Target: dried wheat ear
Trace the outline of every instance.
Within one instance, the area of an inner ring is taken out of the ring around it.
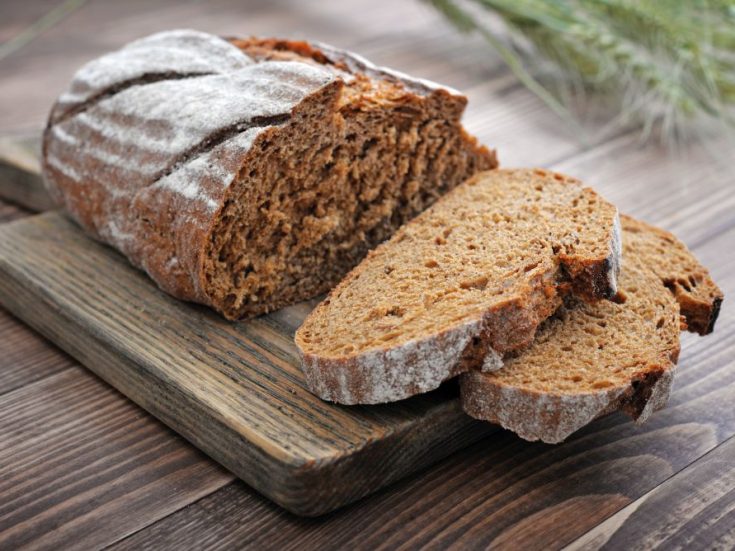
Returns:
[[[473,417],[497,423],[526,439],[557,443],[599,416],[618,410],[624,411],[640,422],[645,421],[652,412],[663,407],[668,398],[680,349],[679,335],[682,328],[704,335],[713,330],[723,296],[707,272],[681,242],[669,233],[624,216],[622,220],[624,247],[624,266],[619,281],[620,290],[617,301],[603,301],[592,304],[570,301],[541,326],[533,343],[514,357],[506,359],[503,369],[493,373],[472,372],[461,376],[461,396],[463,409]]]
[[[196,31],[167,31],[134,42],[83,67],[53,108],[44,136],[43,170],[50,192],[91,235],[117,248],[171,295],[206,304],[232,320],[256,315],[326,292],[373,247],[388,237],[401,225],[472,174],[497,166],[494,152],[478,144],[459,124],[467,99],[454,90],[375,66],[358,56],[325,45],[274,39],[227,40]]]
[[[501,356],[529,345],[539,324],[558,308],[564,295],[571,293],[583,299],[595,300],[615,296],[620,247],[617,209],[573,178],[541,170],[495,170],[476,175],[398,231],[391,239],[377,248],[335,288],[304,322],[295,337],[310,390],[324,399],[346,404],[390,402],[436,388],[446,379],[473,368],[489,370],[499,367]]]

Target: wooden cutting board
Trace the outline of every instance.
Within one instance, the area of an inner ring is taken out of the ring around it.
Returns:
[[[460,410],[456,387],[451,383],[432,393],[391,405],[342,407],[323,402],[307,392],[292,335],[314,303],[303,303],[247,322],[229,323],[202,307],[177,301],[162,293],[144,274],[132,268],[122,256],[85,236],[74,224],[55,211],[0,226],[0,303],[63,348],[91,370],[272,500],[294,513],[312,516],[330,511],[452,453],[494,430],[490,425],[469,420]]]

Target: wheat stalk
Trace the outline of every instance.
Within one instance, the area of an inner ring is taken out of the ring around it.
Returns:
[[[566,120],[573,120],[569,103],[560,99],[591,91],[593,97],[611,100],[619,113],[618,122],[625,123],[633,120],[641,123],[646,135],[656,126],[661,127],[663,137],[669,138],[681,135],[686,122],[703,115],[733,125],[732,108],[735,103],[735,2],[720,0],[428,0],[462,31],[480,33],[510,67],[523,83]],[[544,76],[540,58],[557,69],[553,82]],[[499,32],[493,22],[500,19],[506,32]]]

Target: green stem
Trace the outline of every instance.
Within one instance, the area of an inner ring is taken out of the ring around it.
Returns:
[[[85,4],[87,0],[66,0],[66,1],[52,9],[45,14],[18,34],[0,46],[0,61],[17,51],[29,43],[45,31],[54,26],[69,15],[77,10]]]

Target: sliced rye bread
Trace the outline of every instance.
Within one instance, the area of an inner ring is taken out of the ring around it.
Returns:
[[[495,170],[476,175],[398,231],[393,238],[370,253],[307,318],[295,336],[309,388],[323,399],[345,404],[391,402],[434,389],[447,379],[472,368],[496,369],[502,355],[530,344],[538,325],[558,308],[564,295],[572,292],[592,300],[615,296],[620,250],[618,209],[572,178],[541,170]],[[495,351],[486,358],[487,349]]]
[[[530,347],[505,360],[504,369],[491,373],[470,372],[462,375],[460,384],[463,409],[473,417],[499,424],[526,439],[557,443],[601,415],[618,410],[624,411],[641,423],[665,404],[669,395],[680,348],[679,333],[685,328],[703,335],[713,330],[723,296],[709,275],[682,243],[669,233],[623,215],[624,266],[619,279],[619,300],[587,304],[572,300],[542,325]]]
[[[158,32],[84,65],[52,109],[43,139],[43,170],[50,191],[78,223],[93,236],[117,248],[167,292],[179,298],[206,304],[232,320],[252,316],[324,293],[336,284],[368,251],[441,196],[473,174],[497,166],[496,155],[467,134],[459,121],[468,100],[457,91],[373,65],[359,56],[324,45],[276,39],[226,39],[193,30]]]

